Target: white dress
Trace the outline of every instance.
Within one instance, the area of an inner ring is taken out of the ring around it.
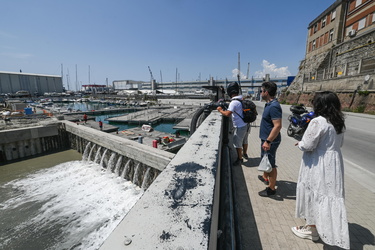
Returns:
[[[324,117],[319,116],[311,121],[303,137],[297,146],[304,152],[302,159],[297,186],[296,203],[296,217],[306,219],[306,225],[315,225],[320,237],[326,244],[338,246],[345,249],[350,249],[349,232],[345,206],[344,173],[343,157],[340,149],[343,143],[344,138],[343,133],[337,134],[332,124],[328,123]]]

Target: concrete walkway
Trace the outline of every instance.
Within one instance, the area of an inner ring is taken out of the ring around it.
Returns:
[[[249,138],[249,148],[248,150],[249,160],[244,162],[242,166],[234,166],[233,173],[235,185],[236,197],[236,207],[240,217],[238,225],[240,229],[241,245],[241,249],[338,249],[333,247],[326,245],[320,240],[316,243],[309,240],[297,238],[291,231],[291,226],[304,225],[304,220],[295,218],[296,190],[296,182],[297,182],[302,153],[298,148],[294,146],[295,140],[287,136],[285,127],[282,130],[282,142],[277,152],[276,163],[278,167],[277,195],[272,198],[266,198],[258,196],[258,192],[265,189],[266,185],[258,180],[258,175],[262,173],[257,170],[260,160],[260,150],[259,127],[253,125]],[[356,176],[345,175],[346,206],[350,233],[351,249],[375,249],[375,216],[373,211],[375,208],[375,193],[365,188],[355,180]],[[256,124],[259,125],[260,116]]]

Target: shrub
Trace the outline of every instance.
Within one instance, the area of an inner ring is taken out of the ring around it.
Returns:
[[[369,91],[365,90],[366,91],[358,91],[358,94],[361,96],[368,96],[369,95]]]
[[[364,105],[361,105],[359,106],[354,109],[353,108],[353,112],[358,113],[364,113],[365,107]]]

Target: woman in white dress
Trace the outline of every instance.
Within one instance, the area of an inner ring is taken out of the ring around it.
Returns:
[[[350,249],[349,232],[345,206],[344,175],[344,168],[341,147],[343,143],[345,127],[345,121],[344,116],[341,110],[341,104],[339,99],[335,93],[328,91],[316,93],[313,102],[314,110],[316,117],[310,123],[301,141],[295,144],[304,152],[302,159],[297,185],[296,200],[296,217],[306,219],[306,225],[302,226],[293,227],[292,231],[296,236],[317,241],[320,237],[324,243],[340,247],[346,249]]]

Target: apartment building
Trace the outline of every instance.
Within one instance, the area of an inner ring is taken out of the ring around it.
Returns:
[[[330,6],[322,13],[309,24],[308,29],[308,34],[306,50],[306,60],[313,56],[320,54],[330,49],[335,45],[341,43],[343,40],[342,35],[344,27],[343,20],[345,16],[346,8],[346,0],[339,0],[334,3]]]
[[[343,42],[351,39],[368,31],[372,30],[375,26],[375,0],[339,0],[335,2],[309,24],[308,29],[308,34],[306,50],[306,60],[313,56],[320,54]]]
[[[345,23],[345,27],[344,40],[346,41],[356,36],[367,32],[375,28],[375,0],[349,0],[347,11]]]

